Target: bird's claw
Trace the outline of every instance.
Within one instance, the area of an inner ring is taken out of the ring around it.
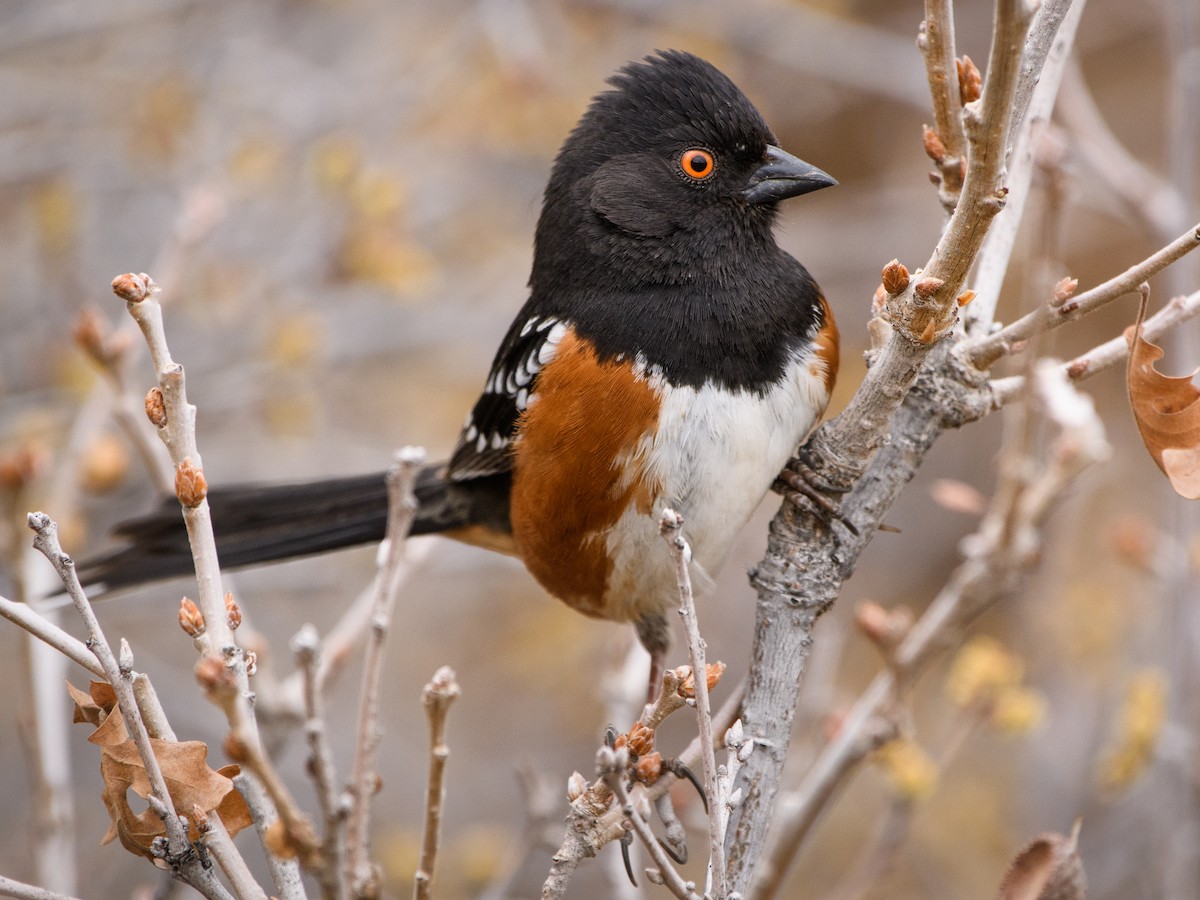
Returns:
[[[633,840],[633,835],[632,831],[626,831],[622,835],[619,841],[621,848],[622,857],[627,875],[630,881],[634,887],[639,887],[634,874],[630,856],[630,846]]]
[[[678,778],[686,779],[694,786],[702,801],[706,815],[708,812],[708,801],[705,790],[703,786],[695,774],[683,763],[679,759],[664,760],[663,768],[673,774]]]
[[[829,493],[842,494],[848,492],[850,487],[833,484],[823,479],[814,471],[798,459],[792,459],[776,478],[772,488],[794,505],[812,514],[827,527],[831,527],[835,521],[856,536],[860,533],[857,528],[843,513],[839,503],[829,498]]]

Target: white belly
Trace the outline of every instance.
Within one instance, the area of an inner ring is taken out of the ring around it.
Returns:
[[[712,387],[671,387],[655,374],[645,376],[662,397],[660,419],[654,438],[646,438],[633,454],[631,471],[640,471],[648,481],[662,486],[649,516],[630,507],[608,537],[608,551],[613,564],[607,595],[613,609],[626,609],[625,619],[664,611],[679,602],[671,556],[657,531],[663,508],[673,507],[684,516],[683,531],[693,551],[692,579],[697,589],[709,588],[732,543],[777,476],[828,403],[823,363],[807,354],[794,359],[784,380],[765,395],[749,391],[733,393]]]

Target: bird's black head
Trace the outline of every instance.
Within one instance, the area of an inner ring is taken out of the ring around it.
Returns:
[[[594,281],[602,272],[618,270],[625,281],[659,284],[687,282],[703,276],[730,277],[738,262],[774,246],[770,224],[777,201],[837,183],[830,176],[778,149],[773,133],[750,101],[721,71],[692,54],[667,50],[627,66],[610,79],[613,89],[597,96],[559,152],[547,190],[538,232],[532,283],[536,292],[540,282]]]

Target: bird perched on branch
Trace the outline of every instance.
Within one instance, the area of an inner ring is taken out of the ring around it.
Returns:
[[[838,332],[826,301],[805,267],[778,247],[771,231],[779,201],[835,184],[831,176],[783,151],[756,108],[724,74],[695,55],[667,50],[625,67],[610,79],[612,89],[598,95],[561,148],[553,168],[536,233],[530,297],[509,328],[448,463],[425,468],[417,478],[414,534],[439,533],[518,556],[546,590],[586,616],[632,622],[653,660],[652,689],[670,640],[669,611],[679,603],[672,559],[658,536],[658,520],[666,506],[683,513],[696,571],[715,574],[734,539],[828,403],[838,364]],[[283,559],[382,539],[388,502],[382,474],[290,485],[230,487],[209,492],[221,562],[230,567]],[[117,529],[129,545],[80,567],[85,580],[112,588],[191,571],[192,561],[177,508],[174,504]]]

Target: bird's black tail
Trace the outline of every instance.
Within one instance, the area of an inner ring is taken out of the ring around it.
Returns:
[[[304,556],[381,540],[385,533],[388,499],[383,472],[307,483],[232,486],[211,489],[208,495],[221,565],[232,568]],[[193,572],[192,557],[178,502],[169,497],[151,514],[122,523],[113,532],[125,545],[106,554],[80,563],[77,570],[83,584],[100,586],[107,591]],[[418,507],[411,534],[448,532],[480,525],[504,533],[509,531],[507,512],[508,476],[493,476],[461,485],[447,480],[443,465],[422,467],[414,486]]]

